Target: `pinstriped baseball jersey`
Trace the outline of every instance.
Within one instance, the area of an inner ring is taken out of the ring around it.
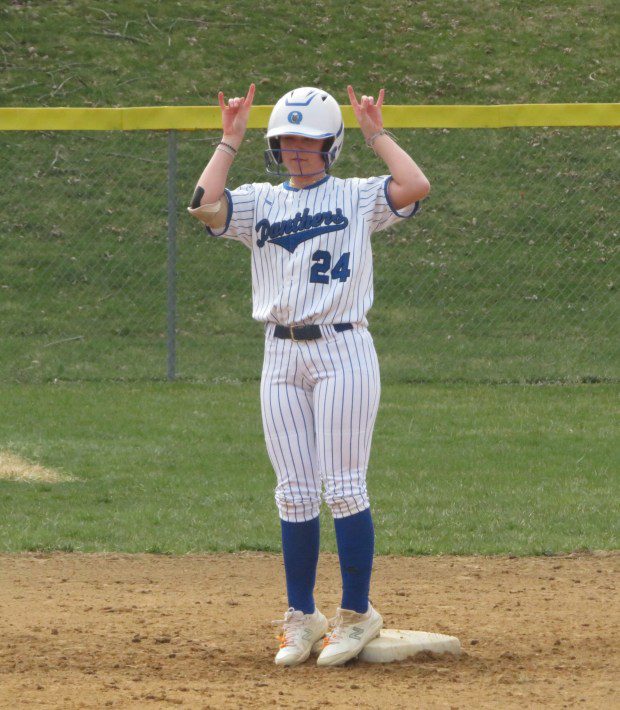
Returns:
[[[333,324],[350,322],[367,326],[366,315],[373,302],[373,270],[370,235],[416,213],[420,203],[413,204],[398,212],[390,204],[387,187],[392,176],[340,179],[328,175],[309,187],[297,190],[287,182],[275,186],[269,183],[255,183],[243,185],[232,191],[226,190],[228,212],[226,225],[219,231],[208,230],[212,235],[238,240],[252,251],[252,274],[253,318],[262,322],[286,325],[299,324]]]

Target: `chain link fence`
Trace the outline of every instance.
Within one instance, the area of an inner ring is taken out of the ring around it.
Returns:
[[[23,132],[0,134],[3,155],[0,221],[0,320],[0,379],[8,381],[188,379],[194,381],[232,381],[259,378],[262,359],[262,326],[252,321],[249,251],[237,243],[209,238],[185,210],[197,179],[220,136],[214,132]],[[398,130],[396,137],[428,174],[433,189],[417,218],[374,236],[375,304],[368,317],[381,360],[383,381],[572,382],[615,380],[618,376],[618,131],[609,128]],[[358,131],[348,130],[343,154],[333,173],[339,176],[383,174],[384,166],[364,145]],[[262,131],[250,131],[231,172],[229,185],[264,180]]]

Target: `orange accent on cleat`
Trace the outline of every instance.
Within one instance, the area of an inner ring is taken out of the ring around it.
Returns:
[[[327,619],[317,610],[312,614],[306,614],[291,607],[286,613],[284,619],[272,623],[282,626],[282,631],[277,637],[280,647],[275,659],[276,665],[292,666],[304,662],[309,656],[315,643],[323,638],[328,626]]]

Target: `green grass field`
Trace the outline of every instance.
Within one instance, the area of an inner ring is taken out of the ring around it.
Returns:
[[[55,484],[0,480],[0,550],[118,550],[180,553],[200,550],[279,549],[279,528],[272,496],[273,476],[262,441],[258,397],[262,328],[250,320],[249,266],[246,251],[234,244],[208,244],[183,209],[217,138],[214,133],[189,133],[178,138],[178,383],[166,385],[166,135],[162,133],[1,133],[0,200],[0,449],[65,472],[78,480]],[[612,416],[618,390],[617,205],[610,198],[617,186],[617,129],[399,130],[398,138],[425,170],[434,186],[420,217],[375,239],[376,302],[370,317],[385,382],[369,477],[380,553],[487,553],[544,554],[574,549],[617,549],[618,439]],[[275,2],[105,2],[66,0],[52,3],[5,3],[0,9],[0,106],[214,105],[218,88],[236,96],[256,81],[258,104],[273,104],[288,87],[319,84],[344,102],[347,83],[366,93],[384,86],[389,104],[474,104],[617,101],[618,57],[613,55],[620,15],[613,0],[545,4],[531,0],[343,3],[321,0],[298,6]],[[355,131],[349,131],[335,175],[375,174],[382,169]],[[231,172],[230,185],[263,178],[261,132],[251,131]],[[323,545],[334,550],[331,523],[323,515]]]
[[[0,441],[12,451],[78,479],[58,484],[0,481],[0,550],[115,550],[181,553],[200,550],[279,549],[279,528],[273,494],[274,476],[264,450],[256,383],[235,385],[137,384],[14,385],[1,387]],[[618,454],[611,417],[615,393],[613,386],[504,386],[390,385],[384,388],[369,474],[369,488],[374,505],[378,552],[411,554],[482,553],[543,554],[579,549],[612,549],[618,547]],[[323,546],[335,549],[329,512],[323,511]]]

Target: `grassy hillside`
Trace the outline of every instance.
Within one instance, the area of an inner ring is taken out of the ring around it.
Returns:
[[[424,166],[433,184],[433,193],[416,220],[374,236],[376,299],[370,317],[386,378],[405,380],[548,381],[591,381],[617,377],[617,309],[614,223],[618,215],[606,198],[616,181],[610,163],[613,134],[607,130],[422,131],[398,136]],[[166,136],[159,134],[21,134],[1,137],[3,152],[16,174],[2,198],[6,203],[0,222],[5,247],[0,268],[0,311],[5,333],[0,345],[0,370],[5,378],[24,380],[124,378],[159,378],[165,376],[166,292]],[[258,377],[261,354],[261,327],[252,320],[248,250],[233,242],[208,243],[200,227],[185,214],[184,205],[212,147],[213,137],[189,133],[179,146],[178,361],[180,376],[197,379]],[[355,134],[347,138],[347,150],[337,167],[337,174],[371,174],[382,169]],[[254,131],[232,173],[231,185],[261,178],[262,138]],[[33,203],[17,197],[37,193]]]
[[[320,84],[344,101],[347,82],[367,88],[385,86],[389,103],[475,103],[617,101],[618,58],[610,50],[617,43],[620,18],[617,4],[612,0],[541,2],[534,0],[410,1],[376,0],[371,3],[352,3],[322,0],[300,4],[269,0],[260,4],[247,0],[232,3],[198,0],[135,2],[112,1],[94,4],[85,0],[59,0],[55,2],[6,2],[0,11],[3,70],[0,81],[3,105],[83,105],[104,106],[213,103],[218,87],[237,94],[252,80],[258,83],[258,102],[272,104],[287,87]]]
[[[259,103],[273,103],[286,87],[319,83],[344,101],[347,82],[368,91],[385,85],[388,103],[475,103],[615,100],[611,52],[617,27],[615,3],[600,0],[587,3],[489,2],[308,3],[302,8],[281,3],[157,3],[15,2],[0,8],[2,60],[0,99],[5,105],[98,106],[214,103],[218,87],[237,94],[256,80]],[[375,238],[376,298],[370,319],[388,380],[589,381],[618,377],[614,329],[618,326],[615,266],[617,211],[608,199],[619,177],[612,161],[615,131],[607,129],[511,129],[495,131],[399,131],[398,138],[428,173],[434,189],[419,218]],[[4,133],[0,139],[3,154],[0,235],[4,246],[0,272],[0,314],[5,328],[0,350],[0,378],[31,380],[163,377],[165,372],[166,294],[166,135],[157,133]],[[183,210],[217,136],[198,132],[179,137],[178,361],[180,375],[193,379],[255,378],[260,364],[261,328],[250,321],[249,267],[246,250],[234,244],[207,244],[199,227]],[[380,174],[382,167],[352,129],[334,174]],[[231,173],[230,184],[264,179],[261,132],[251,131]]]

